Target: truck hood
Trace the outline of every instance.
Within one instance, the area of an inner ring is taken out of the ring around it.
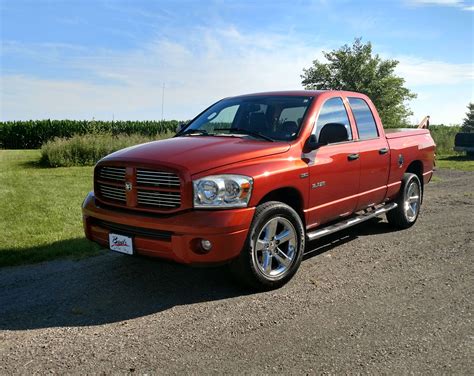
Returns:
[[[109,161],[118,162],[130,162],[142,164],[154,164],[188,170],[191,175],[204,171],[241,161],[287,152],[290,147],[288,143],[251,140],[247,138],[224,136],[186,136],[151,142],[130,147],[113,153],[102,159],[100,163]]]

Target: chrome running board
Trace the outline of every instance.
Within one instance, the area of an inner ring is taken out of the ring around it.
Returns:
[[[360,215],[354,216],[345,220],[329,226],[309,232],[306,235],[308,240],[311,241],[322,237],[345,229],[361,223],[385,213],[397,207],[397,203],[392,202],[388,204],[381,207]]]

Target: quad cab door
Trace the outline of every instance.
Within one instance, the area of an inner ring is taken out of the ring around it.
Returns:
[[[382,203],[386,197],[390,166],[390,152],[388,143],[382,129],[382,124],[377,124],[373,112],[375,108],[371,109],[368,103],[364,98],[354,97],[347,97],[357,129],[360,160],[360,172],[359,195],[356,207],[356,211],[361,210],[374,205]]]
[[[309,191],[309,206],[307,210],[308,228],[312,228],[324,223],[349,215],[355,210],[358,201],[360,166],[358,143],[353,140],[353,129],[349,120],[346,104],[341,97],[332,97],[323,103],[312,133],[319,142],[328,135],[326,131],[332,127],[331,133],[339,133],[336,138],[336,142],[332,142],[303,155],[308,162],[310,186]],[[334,139],[334,134],[328,138]]]

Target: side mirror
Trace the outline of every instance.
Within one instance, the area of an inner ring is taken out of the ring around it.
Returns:
[[[312,134],[308,139],[306,142],[305,146],[305,150],[309,152],[310,151],[317,149],[322,146],[326,145],[326,143],[322,143],[317,141],[316,135]]]
[[[338,123],[326,123],[322,128],[319,135],[319,143],[329,144],[347,141],[349,140],[348,133],[346,128],[344,124]]]
[[[186,126],[188,124],[184,123],[180,123],[176,128],[176,133],[180,133]]]

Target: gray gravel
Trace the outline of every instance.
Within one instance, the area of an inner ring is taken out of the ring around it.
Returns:
[[[151,374],[174,373],[214,374],[229,373],[258,374],[283,373],[301,373],[472,374],[474,335],[472,320],[473,265],[474,173],[443,170],[437,172],[438,181],[428,184],[421,216],[413,229],[397,232],[392,230],[385,221],[373,221],[337,235],[308,244],[312,255],[306,258],[294,279],[286,286],[276,291],[254,294],[235,285],[224,268],[195,269],[155,260],[129,257],[110,253],[80,261],[59,261],[0,270],[0,374],[62,373]]]

